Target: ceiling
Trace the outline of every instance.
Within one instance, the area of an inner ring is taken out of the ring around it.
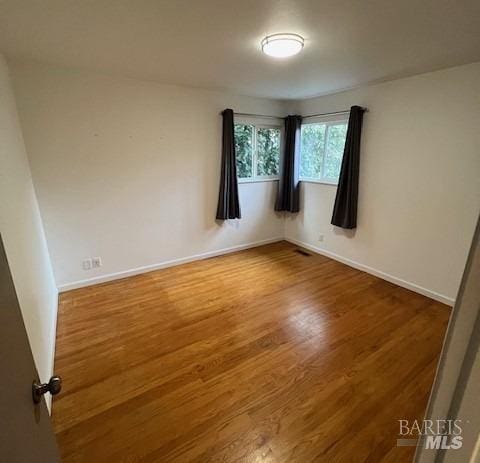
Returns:
[[[0,50],[10,59],[31,60],[167,83],[228,90],[236,93],[282,99],[300,98],[328,93],[369,83],[387,80],[480,60],[480,0],[157,0],[0,0]],[[261,54],[259,43],[265,35],[279,32],[294,32],[303,35],[306,40],[304,51],[295,57],[285,60],[276,60]]]

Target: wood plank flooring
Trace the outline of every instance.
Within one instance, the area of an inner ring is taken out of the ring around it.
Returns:
[[[63,293],[60,301],[55,372],[64,378],[64,390],[53,402],[54,425],[64,462],[266,462],[270,463],[347,462],[410,462],[414,448],[396,446],[399,419],[422,419],[450,312],[444,305],[324,257],[302,255],[288,242],[279,243],[145,274],[113,282]]]

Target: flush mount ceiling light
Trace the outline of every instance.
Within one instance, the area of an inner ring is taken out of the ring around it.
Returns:
[[[262,51],[269,56],[277,58],[286,58],[297,54],[304,48],[304,38],[297,34],[289,33],[280,33],[267,36],[261,41]]]

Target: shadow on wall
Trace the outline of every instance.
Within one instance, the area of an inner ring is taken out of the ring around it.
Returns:
[[[344,229],[336,226],[332,226],[333,232],[336,235],[343,236],[350,239],[355,237],[356,233],[356,229]]]
[[[355,237],[357,229],[345,229],[332,225],[330,230],[333,234],[338,236],[342,236],[349,239],[353,239]],[[302,208],[299,212],[295,214],[287,213],[284,214],[285,219],[291,222],[294,221],[301,224],[301,228],[305,228],[305,220],[304,207],[301,203]]]

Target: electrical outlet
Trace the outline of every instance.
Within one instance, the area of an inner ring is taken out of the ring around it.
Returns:
[[[324,235],[322,234],[320,234],[318,238],[319,241],[322,242],[324,241]]]
[[[102,266],[102,262],[101,257],[96,257],[92,258],[92,266],[93,268],[97,268]]]
[[[92,259],[86,259],[82,261],[82,266],[84,270],[90,270],[92,267]]]

